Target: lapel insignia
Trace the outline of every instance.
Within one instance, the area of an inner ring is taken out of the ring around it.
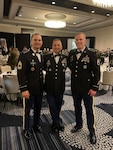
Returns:
[[[35,56],[35,53],[32,53],[32,56]]]

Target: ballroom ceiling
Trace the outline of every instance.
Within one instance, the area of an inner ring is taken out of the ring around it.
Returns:
[[[61,29],[50,29],[53,31],[60,31],[63,33],[74,33],[79,31],[83,31],[83,32],[107,26],[113,25],[113,7],[105,9],[101,7],[98,7],[94,4],[93,4],[92,0],[1,0],[0,11],[0,24],[6,24],[22,26],[22,30],[28,29],[32,31],[36,28],[43,30],[51,30],[44,26],[44,22],[48,20],[55,19],[53,20],[59,19],[66,22],[66,27]],[[53,5],[52,2],[56,2]]]

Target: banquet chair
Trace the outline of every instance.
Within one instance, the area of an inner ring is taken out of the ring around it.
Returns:
[[[3,75],[3,79],[4,85],[5,94],[7,98],[10,102],[17,101],[17,105],[19,102],[20,99],[21,101],[21,94],[20,93],[18,80],[17,75]],[[4,108],[5,106],[5,100],[4,102]]]
[[[5,66],[1,66],[1,73],[7,72],[11,72],[11,66],[7,65],[3,65]]]
[[[113,88],[113,71],[104,71],[103,73],[103,77],[102,84],[104,85],[108,85],[110,90],[110,87]]]

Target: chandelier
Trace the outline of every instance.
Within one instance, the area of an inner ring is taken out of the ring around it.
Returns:
[[[94,3],[98,6],[106,8],[113,7],[113,0],[93,0]]]
[[[48,21],[45,21],[45,27],[52,28],[62,28],[66,27],[66,22],[61,20],[66,18],[67,17],[63,14],[57,13],[48,13],[50,14],[46,14],[45,17]]]

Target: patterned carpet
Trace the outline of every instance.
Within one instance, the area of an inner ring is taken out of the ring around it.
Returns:
[[[65,128],[64,132],[60,132],[59,134],[53,133],[50,128],[51,120],[51,119],[48,108],[43,106],[42,110],[41,121],[42,125],[43,133],[34,133],[33,129],[32,131],[32,139],[30,140],[26,140],[23,136],[21,124],[22,124],[22,108],[14,105],[8,104],[7,104],[5,109],[2,110],[2,114],[0,117],[0,135],[1,133],[0,140],[1,141],[0,148],[2,150],[113,150],[113,101],[113,97],[110,92],[106,94],[101,96],[95,97],[95,110],[96,122],[96,126],[97,144],[93,145],[90,144],[89,139],[89,132],[87,128],[86,117],[84,106],[83,107],[83,127],[79,132],[71,134],[73,133],[70,132],[71,128],[75,125],[74,119],[75,120],[73,103],[72,98],[71,96],[64,96],[64,100],[65,102],[62,108],[61,115],[61,117],[64,123],[65,127]],[[31,111],[31,119],[32,121],[33,111]]]

